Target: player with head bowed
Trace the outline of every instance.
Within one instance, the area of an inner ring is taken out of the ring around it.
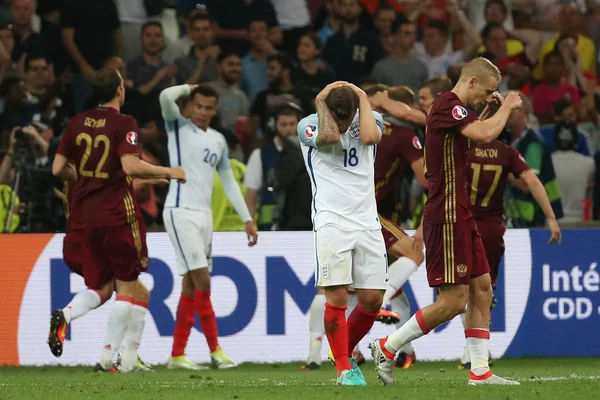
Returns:
[[[390,336],[372,341],[370,345],[378,376],[386,386],[393,383],[393,359],[397,351],[404,345],[428,333],[436,327],[463,312],[468,301],[465,334],[471,357],[470,385],[490,384],[515,385],[520,383],[493,375],[488,364],[489,328],[489,312],[492,295],[490,271],[483,244],[473,217],[468,187],[467,152],[471,141],[482,143],[490,143],[500,135],[512,110],[521,107],[521,100],[517,93],[509,93],[505,99],[496,92],[501,78],[499,69],[485,58],[477,58],[464,65],[458,82],[452,91],[440,94],[435,100],[428,115],[424,154],[426,175],[429,185],[429,194],[423,217],[427,275],[430,286],[438,288],[438,295],[435,303],[416,312],[407,323]],[[487,103],[493,100],[503,104],[492,118],[485,119]],[[479,120],[474,112],[482,110],[483,120]]]
[[[143,330],[149,295],[148,291],[138,278],[141,271],[147,270],[148,260],[145,238],[146,229],[140,209],[133,195],[132,177],[160,179],[174,179],[185,183],[185,174],[182,168],[168,168],[153,166],[141,160],[141,151],[138,141],[138,128],[134,118],[119,113],[125,99],[125,83],[118,71],[112,68],[106,68],[97,72],[94,78],[93,87],[100,106],[77,115],[70,120],[57,152],[52,168],[54,175],[70,182],[77,182],[71,200],[78,206],[83,217],[83,245],[81,263],[85,284],[89,289],[76,300],[86,304],[76,304],[61,313],[63,318],[53,319],[51,323],[60,326],[53,330],[64,339],[65,325],[74,315],[82,311],[76,309],[99,305],[112,291],[106,288],[114,281],[117,297],[111,308],[103,354],[95,368],[99,371],[117,371],[114,362],[115,352],[120,349],[129,326],[134,331],[129,338],[132,344],[124,349],[119,371],[127,372],[135,368],[137,353]],[[62,353],[62,341],[59,336],[60,348]]]
[[[163,213],[165,226],[175,250],[179,272],[183,276],[182,293],[178,304],[172,353],[167,368],[206,369],[187,358],[184,352],[194,321],[194,312],[198,314],[203,332],[207,340],[213,367],[221,369],[238,366],[223,351],[219,345],[216,318],[210,296],[211,287],[213,219],[211,202],[215,171],[219,174],[224,191],[244,223],[249,246],[255,246],[258,236],[240,188],[233,174],[229,160],[227,142],[222,134],[209,126],[217,112],[218,92],[209,85],[180,85],[163,90],[160,95],[161,112],[167,128],[169,157],[171,166],[183,166],[188,174],[188,183],[184,186],[173,181],[170,186]],[[191,115],[189,119],[183,117],[176,102],[181,96],[189,96]]]
[[[383,120],[379,113],[373,112],[364,91],[347,82],[334,82],[321,91],[315,99],[317,112],[301,120],[298,126],[298,133],[307,170],[311,178],[313,198],[312,209],[317,264],[315,274],[315,286],[325,289],[326,302],[324,316],[326,334],[335,359],[338,374],[337,383],[344,385],[366,385],[365,380],[354,359],[349,358],[353,348],[366,334],[372,326],[382,303],[382,295],[386,287],[386,252],[375,201],[374,168],[376,145],[380,142],[383,128]],[[352,284],[359,303],[346,320],[348,290]]]

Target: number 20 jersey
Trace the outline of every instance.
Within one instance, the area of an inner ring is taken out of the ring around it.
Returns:
[[[369,146],[362,143],[359,136],[359,115],[358,110],[348,130],[341,135],[341,141],[337,144],[320,147],[317,146],[317,138],[319,134],[318,117],[316,113],[304,118],[299,122],[297,130],[307,170],[311,179],[313,199],[312,204],[312,213],[314,230],[330,224],[346,230],[355,230],[368,231],[381,229],[378,217],[375,195],[374,174],[374,164],[376,153],[376,146]],[[381,135],[383,128],[383,119],[379,113],[372,112]]]
[[[137,123],[132,117],[120,113],[112,108],[98,107],[89,111],[78,114],[70,120],[57,152],[75,164],[78,176],[77,190],[72,201],[78,202],[83,216],[84,226],[92,228],[118,226],[134,222],[137,216],[141,215],[133,194],[131,179],[123,171],[120,157],[130,154],[141,156]]]

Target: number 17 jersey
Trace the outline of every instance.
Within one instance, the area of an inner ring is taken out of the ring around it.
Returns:
[[[313,114],[301,120],[298,125],[297,130],[307,170],[311,180],[313,198],[312,203],[313,226],[315,231],[326,225],[334,225],[345,230],[355,230],[368,231],[381,229],[378,217],[375,195],[374,174],[374,164],[376,152],[376,146],[363,145],[359,135],[359,113],[357,112],[348,130],[342,134],[340,142],[336,144],[318,147],[317,140],[319,133],[318,118],[317,114]],[[379,113],[372,112],[381,135],[383,128],[383,119]]]
[[[123,170],[120,157],[130,154],[141,156],[141,151],[138,142],[137,123],[132,117],[122,114],[112,108],[98,107],[89,111],[78,114],[70,120],[57,152],[75,164],[78,176],[77,190],[73,200],[79,204],[83,216],[84,226],[92,228],[118,226],[133,223],[140,213],[138,205],[134,198],[131,180]]]

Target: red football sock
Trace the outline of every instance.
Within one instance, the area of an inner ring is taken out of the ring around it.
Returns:
[[[348,329],[345,316],[346,306],[337,306],[325,303],[325,309],[324,320],[326,333],[336,364],[338,375],[343,371],[352,369],[348,355]]]
[[[196,291],[194,300],[197,313],[200,319],[202,330],[205,336],[211,353],[215,351],[218,347],[218,332],[216,318],[210,298],[210,292],[200,291]]]
[[[366,311],[358,304],[349,316],[347,324],[348,336],[349,339],[348,344],[348,355],[351,355],[355,347],[359,342],[370,330],[374,323],[377,313],[370,313]]]
[[[190,335],[191,329],[194,323],[194,300],[191,298],[185,297],[182,293],[177,310],[175,327],[173,335],[174,341],[172,351],[172,356],[175,357],[180,356],[184,354],[188,339]]]

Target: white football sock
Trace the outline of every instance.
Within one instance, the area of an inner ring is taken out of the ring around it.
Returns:
[[[121,368],[126,371],[133,369],[137,360],[138,351],[143,333],[145,323],[145,319],[148,309],[142,305],[134,304],[132,308],[131,312],[122,347],[123,351],[121,361]]]
[[[104,350],[100,362],[101,366],[106,369],[110,368],[113,364],[115,352],[120,348],[123,341],[133,306],[133,305],[130,301],[122,300],[118,297],[111,307],[111,312],[107,324],[107,329]]]
[[[385,348],[390,352],[396,354],[400,348],[425,334],[421,328],[417,320],[416,314],[415,314],[399,329],[388,337],[385,343]]]
[[[84,315],[93,309],[97,308],[101,303],[101,299],[99,294],[97,291],[88,289],[77,293],[66,307],[62,309],[66,322],[68,323]]]
[[[388,282],[387,280],[388,287],[383,297],[383,303],[386,304],[408,280],[413,273],[417,271],[418,267],[414,261],[407,257],[401,257],[391,264],[388,269]]]
[[[486,373],[490,370],[488,362],[489,352],[489,330],[482,328],[473,328],[474,331],[482,331],[487,334],[487,338],[473,337],[467,337],[467,346],[469,349],[471,360],[471,370],[475,375],[480,376]]]
[[[325,334],[324,321],[325,305],[326,299],[324,294],[317,294],[311,304],[309,318],[310,341],[309,348],[308,363],[314,362],[319,365],[321,364],[321,354],[322,340]]]
[[[403,291],[400,295],[392,299],[391,300],[391,310],[400,316],[400,321],[394,326],[399,329],[408,322],[411,316],[411,311],[410,304],[406,295]],[[408,354],[414,355],[414,349],[411,343],[407,343],[400,348],[399,351]]]

